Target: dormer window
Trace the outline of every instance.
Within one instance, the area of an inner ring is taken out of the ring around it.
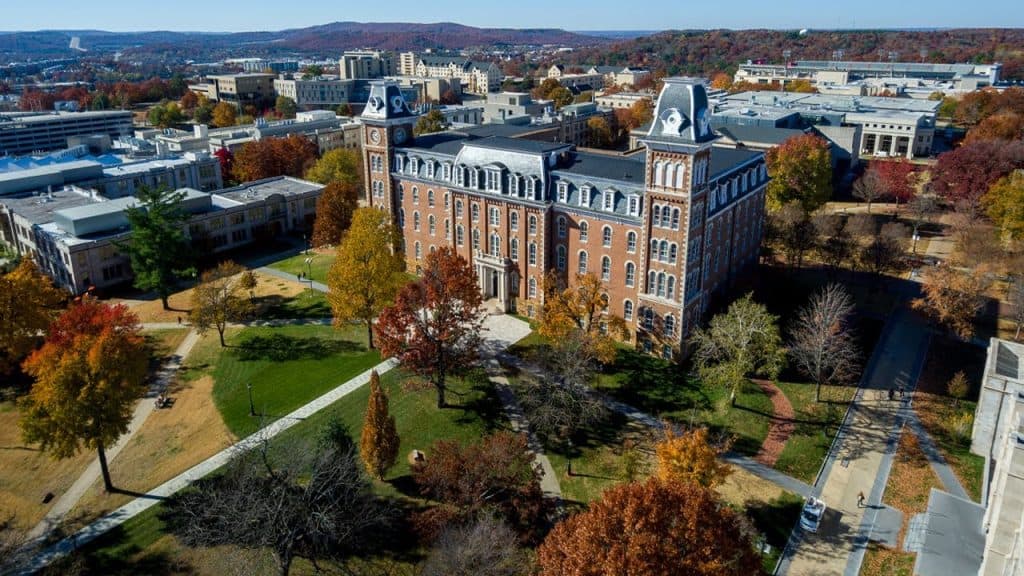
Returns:
[[[526,186],[527,190],[527,194],[534,198],[535,192],[535,187],[536,181],[535,177],[531,176],[527,180]]]
[[[583,207],[588,207],[590,203],[591,186],[585,185],[580,188],[579,205]]]
[[[442,166],[442,178],[446,181],[451,181],[451,171],[452,167],[450,163],[445,162]]]
[[[404,156],[396,155],[395,158],[395,168],[398,172],[402,172],[404,168],[404,163],[405,159]]]
[[[426,161],[426,176],[429,178],[435,178],[435,163],[432,161]]]
[[[412,157],[409,163],[410,173],[414,174],[418,174],[419,166],[419,159],[415,157]]]
[[[567,203],[568,199],[569,186],[567,182],[561,181],[558,184],[558,197],[557,201],[560,203]]]
[[[508,179],[509,181],[509,190],[510,194],[515,195],[520,195],[520,176],[516,174],[510,174]]]
[[[479,183],[480,181],[479,176],[480,169],[475,167],[471,169],[470,176],[470,188],[479,188]]]
[[[616,194],[614,190],[606,190],[603,195],[603,209],[606,211],[614,211],[614,206],[615,194]]]
[[[465,186],[466,167],[462,166],[458,166],[456,169],[456,182],[458,186]]]
[[[629,216],[638,216],[640,207],[639,197],[635,195],[631,195],[629,198]]]
[[[496,169],[487,169],[485,174],[486,178],[486,189],[489,191],[500,192],[501,188],[500,171]]]

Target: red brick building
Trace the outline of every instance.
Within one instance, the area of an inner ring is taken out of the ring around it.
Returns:
[[[738,276],[755,264],[761,239],[767,173],[762,152],[714,147],[704,86],[682,79],[666,79],[642,153],[620,156],[582,152],[569,145],[486,135],[486,127],[412,137],[416,118],[393,83],[379,82],[372,85],[370,101],[362,116],[368,203],[392,213],[403,234],[405,256],[410,270],[417,270],[428,251],[449,244],[475,265],[483,294],[505,309],[532,316],[540,309],[542,276],[553,269],[571,285],[577,273],[594,273],[606,283],[610,313],[624,317],[638,346],[666,356],[676,353],[685,337],[700,320],[713,296],[727,289]]]

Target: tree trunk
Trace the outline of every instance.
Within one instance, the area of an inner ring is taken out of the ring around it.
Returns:
[[[160,294],[163,310],[170,310],[168,299],[169,296],[164,294]]]
[[[368,348],[371,350],[375,349],[374,342],[373,333],[373,329],[372,318],[367,323],[367,328]]]
[[[99,462],[106,492],[112,492],[114,489],[110,475],[104,447],[102,443],[97,443],[97,449]]]
[[[287,576],[290,572],[290,567],[292,560],[292,555],[290,550],[279,552],[277,556],[280,576]]]
[[[817,383],[816,384],[816,396],[815,401],[820,403],[821,399],[821,393],[820,395],[821,389],[821,383],[819,382]]]
[[[226,328],[226,326],[219,326],[217,327],[219,338],[221,348],[226,347],[224,335]]]

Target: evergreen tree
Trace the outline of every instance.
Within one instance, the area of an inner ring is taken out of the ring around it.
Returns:
[[[394,417],[389,414],[389,399],[380,384],[379,376],[376,371],[372,371],[370,379],[370,394],[360,442],[360,455],[369,473],[382,481],[385,474],[395,464],[398,454],[400,442]]]
[[[140,204],[128,208],[126,214],[131,230],[131,239],[119,246],[129,254],[134,278],[134,286],[142,290],[155,290],[160,297],[165,310],[169,309],[168,300],[176,278],[192,271],[192,250],[183,227],[190,217],[180,206],[185,193],[171,191],[164,188],[153,189],[144,187],[136,193]]]

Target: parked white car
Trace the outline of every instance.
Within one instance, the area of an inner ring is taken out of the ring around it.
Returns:
[[[827,507],[824,501],[811,497],[806,502],[801,513],[800,520],[800,526],[805,530],[809,532],[817,532],[825,511]]]

